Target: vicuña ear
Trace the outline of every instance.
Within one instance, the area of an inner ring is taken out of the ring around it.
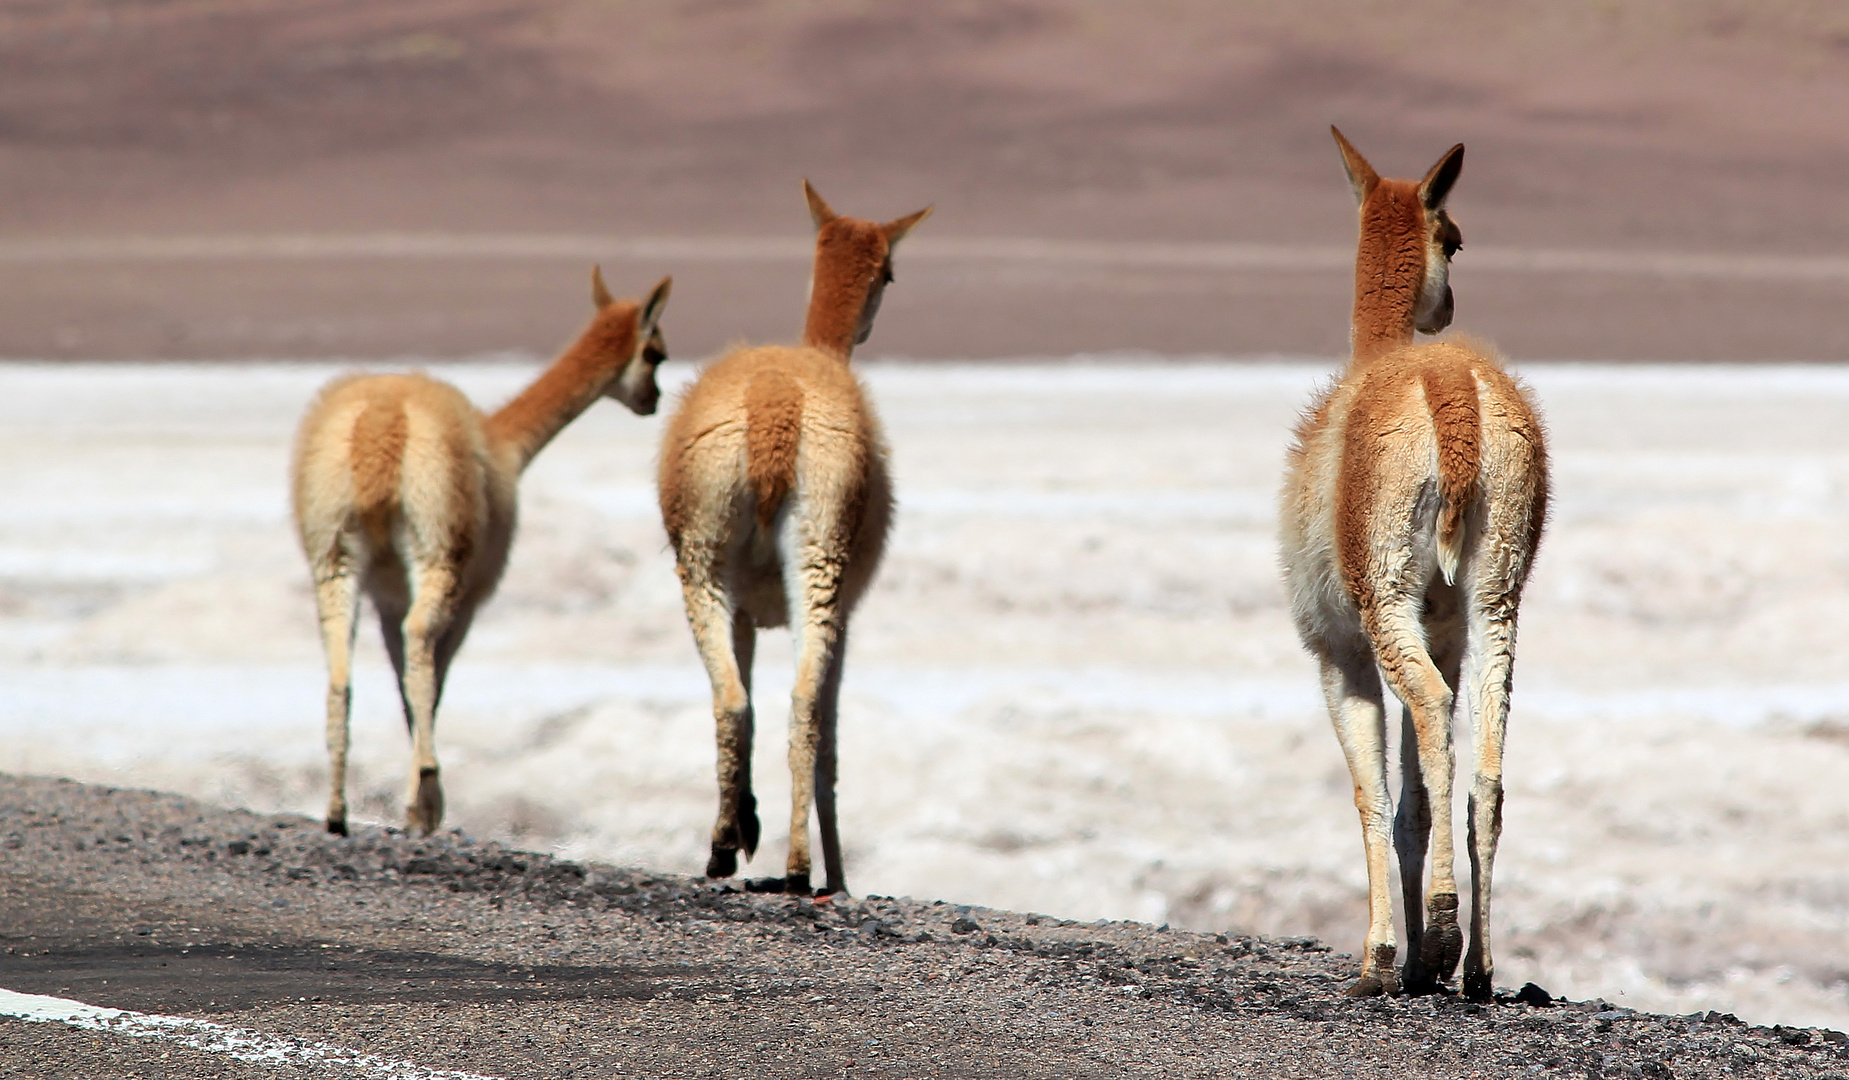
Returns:
[[[1434,165],[1421,182],[1419,191],[1422,203],[1427,210],[1435,210],[1442,206],[1460,174],[1464,152],[1464,145],[1460,143],[1453,147]]]
[[[804,193],[814,225],[818,230],[839,217],[827,204],[806,178],[803,182]]]
[[[1364,202],[1380,181],[1379,176],[1357,149],[1332,125],[1331,130],[1341,153],[1345,170],[1359,205]]]
[[[928,206],[921,210],[886,223],[882,224],[880,228],[890,247],[895,245],[908,234],[911,229],[931,214],[934,207]]]
[[[600,265],[594,265],[591,280],[593,301],[597,310],[603,310],[615,301],[608,289],[602,277]]]
[[[638,321],[638,336],[644,338],[658,325],[671,291],[672,280],[671,276],[666,276],[656,285],[643,304]]]

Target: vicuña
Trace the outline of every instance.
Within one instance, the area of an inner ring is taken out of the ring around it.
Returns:
[[[867,339],[892,269],[892,248],[929,212],[928,208],[883,224],[836,215],[805,180],[804,188],[818,237],[802,346],[739,348],[709,367],[687,393],[665,432],[658,479],[662,515],[677,561],[689,623],[711,682],[717,728],[719,803],[706,874],[721,878],[736,873],[738,853],[755,854],[760,831],[750,773],[754,716],[749,683],[757,629],[790,625],[797,653],[788,756],[792,779],[788,859],[781,889],[806,894],[810,886],[809,821],[812,801],[818,818],[828,893],[846,891],[835,804],[837,706],[850,613],[872,579],[885,543],[893,506],[884,441],[867,393],[849,368],[852,348]]]
[[[591,279],[596,313],[587,329],[527,389],[493,415],[483,415],[455,387],[420,374],[346,377],[329,384],[310,407],[298,432],[292,463],[294,517],[311,568],[329,674],[325,726],[331,769],[327,829],[347,833],[346,780],[352,649],[362,588],[373,602],[398,683],[414,750],[406,801],[406,827],[428,833],[437,829],[445,812],[434,740],[435,715],[449,668],[481,603],[493,593],[505,567],[515,528],[517,479],[542,447],[600,396],[616,398],[640,416],[654,413],[659,397],[655,368],[667,357],[658,325],[671,285],[665,277],[643,303],[613,300],[595,268]]]
[[[1530,397],[1488,348],[1464,339],[1415,344],[1415,332],[1437,334],[1452,322],[1449,262],[1462,236],[1444,206],[1461,169],[1464,146],[1453,146],[1419,182],[1381,178],[1338,131],[1334,133],[1361,211],[1350,362],[1339,378],[1316,399],[1298,426],[1281,501],[1281,555],[1297,630],[1320,665],[1322,688],[1354,785],[1367,859],[1370,917],[1359,980],[1347,991],[1353,995],[1431,991],[1453,977],[1463,948],[1453,850],[1454,709],[1470,717],[1475,761],[1467,806],[1472,873],[1471,935],[1462,978],[1465,996],[1482,1002],[1492,994],[1490,915],[1492,868],[1501,827],[1503,753],[1519,602],[1546,517],[1548,476],[1542,426]],[[1394,816],[1388,791],[1382,676],[1402,705],[1401,800]],[[1403,971],[1397,972],[1388,854],[1390,828],[1400,864],[1407,948]]]

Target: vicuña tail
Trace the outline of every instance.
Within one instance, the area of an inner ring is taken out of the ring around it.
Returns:
[[[757,518],[761,526],[768,528],[794,483],[801,428],[803,398],[800,384],[786,373],[772,369],[759,372],[752,377],[745,394],[747,480],[757,499]]]
[[[353,510],[374,543],[383,543],[390,526],[391,517],[399,502],[403,463],[408,435],[408,423],[403,404],[395,400],[369,402],[356,419],[350,438],[350,462],[353,490]]]
[[[1481,424],[1476,382],[1469,370],[1429,370],[1422,380],[1437,439],[1440,507],[1437,541],[1437,565],[1447,584],[1455,584],[1465,540],[1465,513],[1475,491],[1480,462]]]

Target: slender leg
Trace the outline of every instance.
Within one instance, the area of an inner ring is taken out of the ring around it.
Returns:
[[[1407,975],[1418,980],[1408,989],[1429,990],[1433,980],[1446,980],[1455,969],[1462,939],[1456,925],[1457,891],[1454,872],[1453,791],[1455,765],[1451,734],[1453,694],[1426,648],[1418,614],[1412,601],[1396,598],[1378,609],[1372,638],[1383,674],[1410,714],[1412,733],[1429,809],[1431,841],[1431,874],[1426,896],[1426,921],[1418,953],[1407,956]]]
[[[739,825],[749,767],[749,750],[752,719],[749,693],[739,662],[739,616],[732,611],[730,598],[720,583],[719,561],[689,551],[683,555],[701,559],[698,564],[682,563],[683,595],[691,630],[711,684],[717,741],[718,812],[712,832],[707,877],[726,877],[736,873],[738,852],[747,838]]]
[[[792,698],[789,756],[792,784],[790,835],[786,892],[808,893],[812,865],[808,826],[815,790],[822,732],[820,704],[841,643],[844,618],[840,608],[840,584],[845,569],[846,543],[824,524],[811,523],[785,571],[786,588],[791,594],[792,629],[797,638],[797,665]]]
[[[403,692],[405,673],[405,651],[404,624],[408,614],[408,598],[374,586],[369,592],[378,615],[383,643],[400,689],[401,702],[408,735],[415,731],[415,721],[409,703]]]
[[[1392,812],[1388,792],[1382,690],[1374,662],[1363,643],[1354,642],[1321,657],[1321,681],[1328,708],[1351,775],[1355,804],[1360,816],[1368,869],[1370,918],[1359,980],[1346,991],[1351,997],[1398,993],[1398,976],[1393,965],[1397,949],[1392,918],[1389,863],[1389,819]]]
[[[732,727],[732,746],[731,759],[734,763],[734,782],[738,790],[735,816],[739,845],[748,860],[754,856],[760,837],[760,826],[753,789],[751,767],[754,740],[755,710],[751,699],[756,630],[755,625],[745,613],[739,612],[733,618],[733,650],[740,677],[746,696],[745,708],[742,717]]]
[[[1469,803],[1469,840],[1473,882],[1470,946],[1464,961],[1463,993],[1472,1001],[1490,1001],[1493,991],[1494,966],[1490,943],[1490,908],[1493,867],[1502,824],[1502,765],[1512,673],[1515,617],[1513,601],[1503,611],[1472,614],[1469,678],[1475,763]]]
[[[1429,847],[1431,821],[1429,795],[1420,766],[1417,734],[1410,710],[1402,707],[1400,748],[1401,788],[1398,809],[1394,822],[1394,843],[1400,868],[1402,903],[1407,949],[1402,981],[1405,989],[1413,993],[1427,992],[1432,988],[1420,960],[1424,944],[1424,892],[1425,862]]]
[[[847,893],[839,839],[836,807],[838,702],[846,650],[846,625],[844,620],[835,643],[834,653],[817,702],[817,718],[819,731],[815,789],[816,809],[824,860],[825,882],[823,893]]]
[[[435,661],[436,665],[436,705],[440,707],[442,697],[452,663],[470,629],[475,608],[473,601],[461,605],[448,628],[437,642]]]
[[[328,670],[328,688],[326,697],[325,734],[330,766],[330,792],[327,816],[327,831],[340,835],[347,835],[346,779],[349,738],[351,655],[357,625],[358,603],[358,577],[344,556],[335,555],[325,567],[317,567],[315,594]]]
[[[1396,821],[1396,844],[1399,848],[1407,937],[1407,957],[1403,980],[1408,993],[1434,992],[1453,975],[1462,951],[1463,937],[1457,923],[1456,893],[1423,895],[1424,863],[1431,831],[1430,797],[1424,780],[1417,727],[1410,709],[1402,709],[1401,755],[1403,780],[1399,817]],[[1428,588],[1423,615],[1424,637],[1433,663],[1455,702],[1465,644],[1465,628],[1461,613],[1461,591],[1456,587],[1437,580]],[[1425,924],[1429,915],[1431,933],[1427,935]],[[1451,721],[1447,718],[1445,732],[1450,733]]]
[[[438,645],[449,629],[457,607],[457,581],[453,568],[437,561],[418,565],[413,572],[413,598],[403,624],[403,670],[401,692],[412,727],[413,766],[407,793],[407,828],[430,834],[440,825],[444,810],[437,758],[434,747],[434,719],[438,694],[437,663]]]

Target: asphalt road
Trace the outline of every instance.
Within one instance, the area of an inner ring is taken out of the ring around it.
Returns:
[[[1133,923],[1087,924],[924,901],[867,897],[820,903],[637,870],[569,863],[446,834],[422,840],[374,827],[332,839],[311,820],[212,809],[174,796],[0,776],[0,988],[0,1076],[676,1076],[1354,1076],[1357,1072],[1431,1076],[1839,1076],[1849,1072],[1849,1052],[1840,1033],[1746,1027],[1727,1016],[1663,1018],[1593,1003],[1468,1005],[1451,997],[1355,1001],[1340,995],[1355,965],[1311,939],[1272,940],[1179,933]],[[22,993],[144,1014],[90,1024],[23,1020]]]

